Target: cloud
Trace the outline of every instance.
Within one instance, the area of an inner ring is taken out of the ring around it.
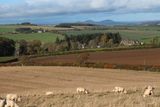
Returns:
[[[16,4],[6,3],[0,4],[0,18],[13,17],[22,17],[41,16],[47,16],[59,14],[81,13],[100,12],[120,13],[142,12],[158,12],[160,9],[160,1],[158,0],[24,0],[23,2],[17,3]]]

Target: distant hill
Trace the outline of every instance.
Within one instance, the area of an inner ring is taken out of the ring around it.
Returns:
[[[56,27],[61,27],[72,28],[72,26],[160,26],[160,21],[144,21],[130,22],[123,22],[119,21],[107,20],[97,21],[91,20],[88,20],[84,21],[80,21],[72,23],[67,22],[69,23],[61,23],[56,25]]]
[[[119,22],[111,20],[106,20],[98,21],[89,20],[82,22],[85,23],[92,24],[101,25],[108,26],[121,25],[139,25],[146,26],[155,25],[153,26],[157,25],[160,26],[160,21],[148,21],[134,22]]]
[[[83,23],[87,23],[99,25],[106,25],[110,26],[115,25],[125,25],[129,23],[123,22],[118,22],[111,20],[106,20],[98,21],[88,20]]]

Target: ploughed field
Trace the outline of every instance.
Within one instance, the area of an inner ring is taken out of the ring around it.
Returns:
[[[160,81],[160,73],[155,72],[137,71],[122,70],[100,69],[89,68],[71,67],[32,67],[28,66],[28,67],[22,66],[24,67],[0,67],[0,95],[3,96],[8,93],[16,93],[22,96],[22,101],[18,103],[21,107],[127,107],[160,107],[160,85],[159,87]],[[155,95],[151,97],[145,98],[142,97],[143,89],[146,85],[151,85],[155,87]],[[122,86],[128,90],[128,94],[115,94],[110,91],[116,86]],[[80,95],[76,93],[76,87],[83,87],[87,88],[91,93],[87,95]],[[55,94],[50,96],[45,96],[45,91],[51,91]]]
[[[132,50],[114,51],[95,52],[92,53],[91,52],[88,61],[88,62],[99,63],[117,64],[128,65],[145,65],[156,66],[160,66],[160,57],[159,52],[160,54],[160,48],[155,48],[157,49],[148,49]],[[69,55],[52,56],[46,57],[33,58],[29,61],[33,64],[42,65],[52,65],[52,63],[77,63],[79,54],[71,54]]]

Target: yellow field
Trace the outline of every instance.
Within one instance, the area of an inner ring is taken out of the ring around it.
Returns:
[[[156,73],[139,71],[115,70],[107,69],[101,69],[70,67],[0,67],[0,93],[2,96],[8,93],[17,93],[23,96],[23,100],[19,103],[20,107],[160,107],[160,93],[159,89],[160,79],[160,73]],[[150,85],[155,86],[155,96],[147,98],[143,98],[142,95],[143,89],[146,85]],[[121,86],[126,88],[130,92],[125,95],[118,95],[111,92],[114,86]],[[80,95],[76,94],[76,87],[84,87],[90,90],[90,95]],[[48,97],[44,96],[46,91],[54,91],[55,95]]]

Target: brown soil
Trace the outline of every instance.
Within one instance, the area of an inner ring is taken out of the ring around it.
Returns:
[[[158,49],[150,49],[132,50],[116,51],[100,52],[96,52],[90,53],[89,62],[100,63],[118,64],[133,65],[147,65],[152,66],[152,65],[156,66],[160,66],[160,57],[159,52],[160,54],[160,48],[156,48]],[[77,54],[74,54],[70,55],[66,55],[54,56],[46,57],[34,58],[30,60],[33,64],[44,65],[52,65],[52,63],[76,63],[78,59],[77,60],[78,56]]]

